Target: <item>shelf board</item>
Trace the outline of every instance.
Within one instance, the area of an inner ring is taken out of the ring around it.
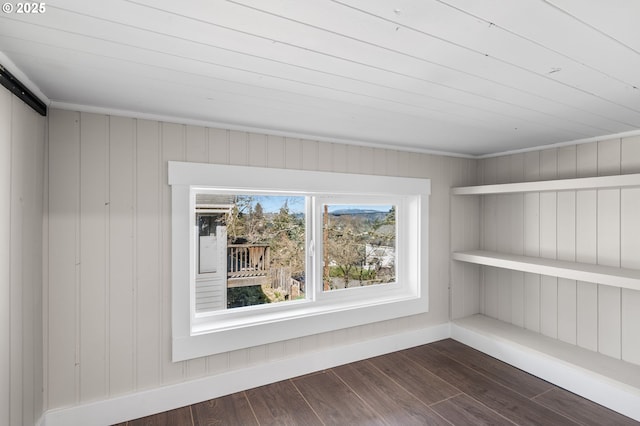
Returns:
[[[636,187],[640,187],[640,174],[624,174],[626,175],[604,176],[569,179],[499,184],[458,187],[451,188],[451,194],[456,195],[470,195],[497,194],[535,192],[596,189]]]
[[[581,281],[591,282],[611,286],[636,290],[640,290],[640,270],[631,269],[558,260],[499,253],[489,251],[478,250],[474,251],[456,252],[451,256],[454,260],[483,265],[545,275]]]
[[[617,359],[542,335],[483,315],[479,314],[452,321],[451,326],[451,334],[452,338],[543,379],[637,420],[640,420],[640,366]]]

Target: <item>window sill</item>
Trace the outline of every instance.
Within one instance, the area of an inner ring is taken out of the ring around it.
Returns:
[[[173,339],[173,352],[174,362],[240,349],[249,346],[256,346],[342,329],[426,312],[428,306],[423,299],[415,295],[396,295],[392,297],[372,299],[359,303],[333,303],[324,306],[315,302],[302,302],[295,306],[288,305],[288,309],[277,312],[270,310],[257,314],[253,312],[249,320],[245,318],[232,319],[221,317],[217,319],[208,318],[200,324],[193,324],[191,336]]]

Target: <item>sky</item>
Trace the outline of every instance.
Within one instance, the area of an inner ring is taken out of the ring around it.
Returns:
[[[295,213],[303,213],[305,209],[305,197],[301,196],[268,196],[254,195],[254,207],[258,202],[261,204],[264,213],[273,213],[278,212],[287,201],[290,212]]]
[[[287,201],[290,212],[295,213],[303,213],[305,208],[305,196],[276,196],[270,195],[266,196],[260,195],[253,195],[254,205],[259,202],[263,208],[263,212],[268,213],[277,213]],[[367,205],[339,204],[329,204],[329,212],[333,212],[337,210],[354,209],[360,209],[373,210],[388,213],[392,205]]]
[[[353,209],[368,210],[372,210],[386,213],[389,212],[392,206],[390,205],[370,205],[366,204],[366,205],[361,204],[357,205],[341,204],[330,204],[328,210],[330,213],[339,210],[348,210]]]

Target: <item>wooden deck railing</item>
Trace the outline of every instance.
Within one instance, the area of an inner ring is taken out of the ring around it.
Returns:
[[[284,293],[288,299],[293,299],[298,298],[304,291],[304,283],[297,281],[291,277],[291,270],[287,267],[270,267],[270,247],[265,244],[231,244],[227,246],[227,288],[233,288],[260,285],[267,285]]]
[[[269,246],[265,244],[229,244],[227,247],[227,270],[228,278],[236,278],[260,276],[266,276],[268,272],[270,260],[269,258],[270,250]]]

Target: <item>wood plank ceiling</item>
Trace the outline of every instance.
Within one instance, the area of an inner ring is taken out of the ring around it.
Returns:
[[[640,0],[196,0],[180,1],[158,0],[55,0],[47,3],[44,14],[0,13],[0,50],[58,107],[79,105],[137,112],[328,140],[353,141],[412,150],[430,150],[479,155],[640,129]]]

